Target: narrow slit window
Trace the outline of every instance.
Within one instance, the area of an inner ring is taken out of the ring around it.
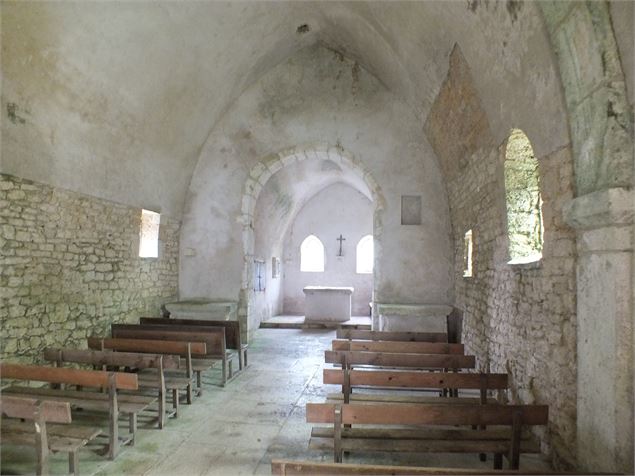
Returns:
[[[473,252],[473,236],[471,228],[465,233],[464,238],[464,268],[463,277],[473,277],[473,258],[472,260]]]
[[[301,272],[324,272],[324,247],[321,241],[314,235],[308,235],[301,244],[300,252],[301,256],[300,263]]]
[[[372,235],[366,235],[358,242],[356,252],[356,272],[359,274],[373,274],[374,254],[374,244]]]
[[[142,209],[141,219],[140,236],[139,257],[146,258],[158,258],[158,253],[159,229],[160,223],[160,214],[148,210]]]

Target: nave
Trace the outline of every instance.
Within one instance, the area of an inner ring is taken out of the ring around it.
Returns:
[[[249,365],[223,387],[218,386],[221,370],[217,369],[205,375],[202,395],[194,399],[192,405],[182,405],[178,418],[170,418],[162,430],[157,429],[155,418],[140,416],[138,436],[134,447],[123,446],[114,462],[88,449],[81,450],[81,475],[222,475],[271,474],[271,459],[282,459],[333,462],[333,452],[308,449],[312,425],[306,422],[305,405],[310,402],[323,402],[327,394],[340,391],[340,386],[322,384],[322,370],[330,365],[324,363],[324,351],[330,347],[335,335],[334,330],[300,329],[259,329],[249,346]],[[344,457],[344,463],[352,463],[421,466],[436,466],[491,469],[491,458],[482,463],[476,454],[352,453]],[[2,474],[33,474],[33,450],[7,447],[2,450]],[[521,470],[549,470],[549,466],[536,455],[521,455]],[[51,456],[50,474],[63,474],[67,472],[67,461],[63,453]]]

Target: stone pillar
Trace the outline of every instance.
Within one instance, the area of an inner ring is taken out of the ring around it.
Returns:
[[[578,357],[577,400],[577,448],[579,467],[585,471],[612,471],[633,474],[633,404],[633,343],[634,339],[633,278],[633,211],[635,207],[633,191],[623,188],[614,188],[588,194],[575,199],[564,208],[565,219],[577,232],[578,259],[577,264],[577,353]]]

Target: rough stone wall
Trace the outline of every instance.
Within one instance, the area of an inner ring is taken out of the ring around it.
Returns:
[[[447,179],[454,248],[456,306],[463,311],[463,340],[467,347],[466,352],[477,355],[479,369],[509,373],[511,378],[509,397],[514,402],[548,404],[550,413],[548,428],[535,428],[544,453],[552,455],[556,465],[574,465],[576,429],[576,254],[574,233],[563,221],[562,209],[564,204],[573,198],[573,174],[571,150],[565,147],[538,158],[539,182],[543,203],[544,242],[541,261],[527,264],[509,264],[509,240],[507,232],[504,167],[507,141],[492,147],[490,138],[481,138],[480,147],[469,147],[470,137],[457,136],[455,140],[468,142],[464,147],[454,144],[450,150],[436,151],[440,161],[452,161],[455,165],[443,165],[444,170],[453,172]],[[448,129],[465,130],[469,124],[475,124],[486,134],[489,128],[483,122],[475,89],[466,84],[472,81],[469,69],[460,56],[460,50],[455,50],[446,82],[426,123],[426,132],[436,147],[443,147],[443,137]],[[473,229],[473,277],[463,277],[464,233]],[[456,94],[447,107],[462,110],[466,102],[479,120],[449,112],[443,106],[444,97],[452,97],[453,90]],[[459,157],[454,151],[466,151]],[[456,126],[451,121],[465,121]],[[510,123],[510,130],[518,125]]]
[[[138,209],[33,182],[8,175],[0,174],[0,313],[0,330],[2,338],[2,359],[27,362],[39,360],[42,349],[48,346],[85,347],[88,335],[106,335],[112,322],[131,322],[143,314],[158,314],[161,304],[175,299],[178,285],[178,243],[179,223],[162,215],[160,228],[159,259],[138,258],[139,229],[142,212]]]
[[[508,372],[511,376],[510,400],[518,402],[548,404],[550,409],[550,423],[547,430],[537,429],[545,453],[552,453],[558,463],[573,464],[575,451],[576,391],[575,245],[574,233],[563,223],[561,205],[572,197],[572,167],[569,149],[563,149],[539,160],[545,237],[542,259],[537,263],[508,265],[508,242],[505,213],[503,167],[505,144],[497,150],[479,153],[471,157],[464,173],[448,184],[455,248],[456,306],[463,310],[463,339],[467,346],[467,352],[477,355],[479,368],[497,372]],[[463,235],[470,227],[473,231],[473,277],[463,278]]]

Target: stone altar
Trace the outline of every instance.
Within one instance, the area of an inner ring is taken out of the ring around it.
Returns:
[[[305,297],[305,321],[330,322],[343,322],[351,319],[351,298],[354,288],[350,287],[306,286],[303,290]]]

